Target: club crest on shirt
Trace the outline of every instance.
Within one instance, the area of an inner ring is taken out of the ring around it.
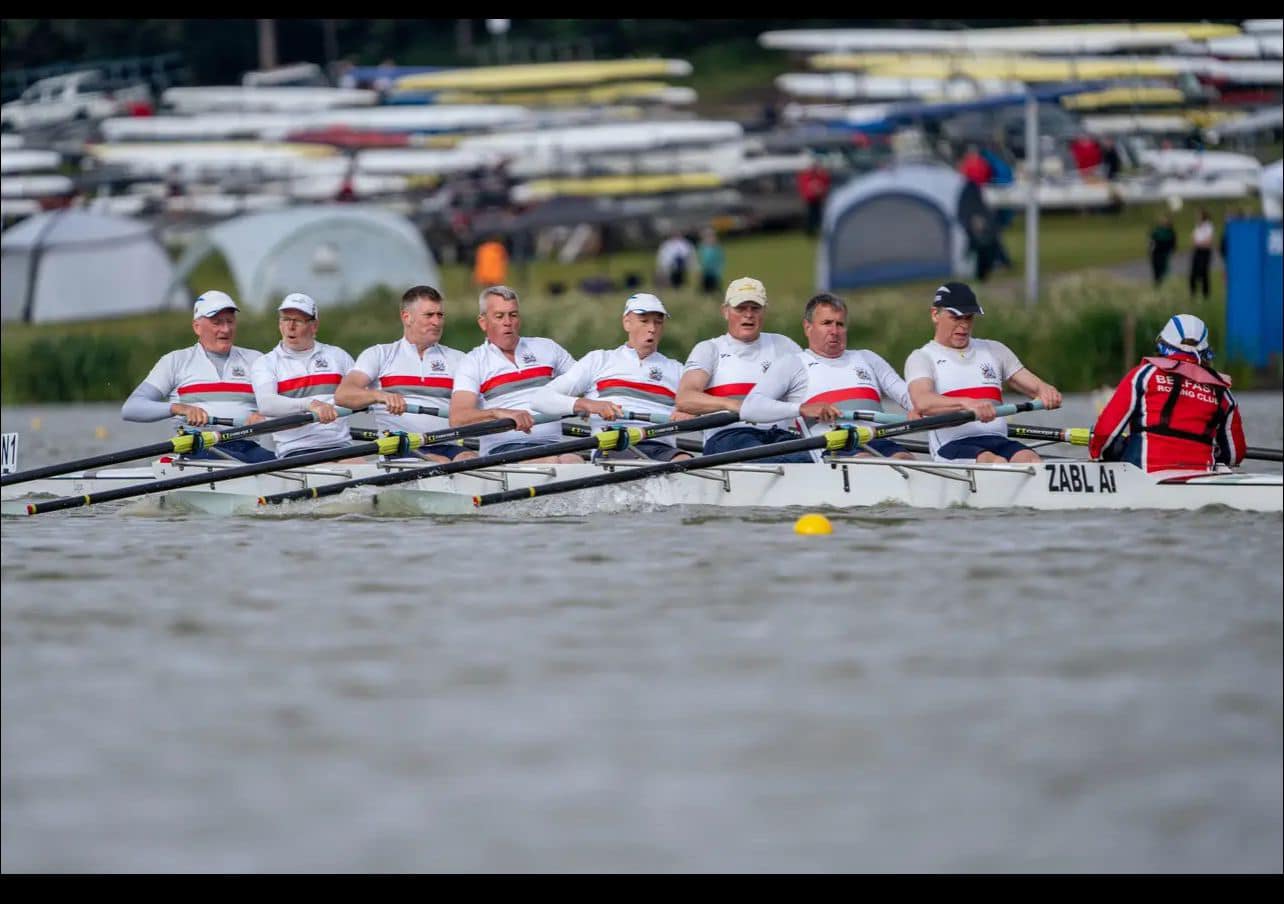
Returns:
[[[663,372],[661,368],[657,366],[653,366],[648,373],[650,379],[658,382],[663,380]]]
[[[985,379],[997,382],[998,380],[998,375],[992,366],[988,361],[981,364],[981,371],[982,375]]]
[[[434,372],[440,373],[445,371],[446,367],[445,362],[440,360],[433,360],[430,365],[430,369]]]
[[[868,371],[859,366],[855,366],[855,375],[857,379],[866,382],[872,382],[872,378]]]
[[[235,377],[240,377],[244,378],[246,376],[246,372],[244,368],[239,365],[235,365],[231,371],[231,375]]]
[[[329,367],[328,361],[322,356],[316,356],[313,361],[313,366],[318,369],[328,369]]]
[[[522,359],[523,363],[527,365],[535,363],[536,359],[535,354],[528,352],[522,354]]]
[[[763,361],[761,364],[762,371],[765,373],[768,371],[772,364],[772,361]]]

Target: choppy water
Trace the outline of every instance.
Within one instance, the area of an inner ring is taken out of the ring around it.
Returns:
[[[514,511],[459,519],[132,517],[93,509],[2,522],[2,855],[4,871],[1282,871],[1282,519],[1245,513],[1060,513],[885,509],[835,514],[832,537],[796,537],[793,512],[678,510],[524,519]],[[119,424],[113,406],[4,409],[3,430],[23,430],[23,467],[69,458],[59,446],[105,425],[108,437],[76,441],[83,455],[157,440],[163,428]],[[1282,445],[1279,393],[1244,396],[1251,445]],[[1027,422],[1090,424],[1091,401],[1078,396],[1060,413],[1023,417]]]

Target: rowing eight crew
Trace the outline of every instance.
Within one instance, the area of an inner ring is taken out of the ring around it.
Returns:
[[[174,415],[197,427],[218,416],[249,423],[302,411],[314,412],[317,422],[277,434],[281,458],[344,447],[351,437],[335,406],[359,409],[376,404],[379,429],[423,434],[509,417],[515,428],[481,438],[481,455],[557,443],[562,435],[556,421],[536,423],[535,415],[587,415],[596,425],[619,420],[626,409],[678,419],[725,410],[743,419],[704,434],[705,453],[747,448],[809,434],[857,411],[880,412],[887,397],[916,417],[966,410],[976,413],[975,421],[929,433],[929,446],[934,460],[1038,462],[1037,452],[1008,437],[1006,423],[994,413],[1005,384],[1055,409],[1061,405],[1060,391],[1028,370],[1005,344],[972,336],[975,317],[984,313],[971,287],[954,281],[937,288],[932,307],[933,339],[909,355],[903,380],[887,362],[869,349],[847,349],[846,303],[826,292],[809,299],[803,317],[806,351],[785,335],[762,332],[768,293],[760,281],[744,276],[728,285],[722,307],[727,333],[696,344],[683,366],[657,351],[669,314],[658,297],[641,292],[626,299],[622,322],[627,340],[620,346],[591,352],[578,362],[553,339],[522,336],[519,296],[508,286],[492,286],[480,292],[478,324],[486,340],[466,354],[441,344],[445,316],[443,295],[430,285],[409,288],[401,300],[402,339],[367,349],[354,361],[343,349],[317,341],[318,313],[314,299],[293,292],[278,306],[282,342],[266,355],[235,345],[237,304],[224,292],[206,291],[194,304],[195,346],[165,354],[121,408],[126,420],[153,421]],[[1179,314],[1160,335],[1160,359],[1148,359],[1122,383],[1094,433],[1093,457],[1125,456],[1150,471],[1175,466],[1211,468],[1216,460],[1237,465],[1244,455],[1242,428],[1227,378],[1200,365],[1208,331],[1197,318]],[[684,456],[671,437],[609,454],[663,461]],[[243,461],[271,460],[271,452],[244,439],[197,454],[225,453]],[[416,457],[437,462],[477,456],[456,442],[414,449]],[[1176,322],[1187,331],[1202,329],[1200,349],[1164,341]],[[874,441],[860,453],[908,459],[910,452],[892,441]],[[411,404],[448,410],[447,416],[407,413]],[[763,461],[813,461],[817,454],[805,452]],[[1214,399],[1215,415],[1194,410],[1201,398]],[[571,462],[580,458],[563,454],[532,461]],[[1140,439],[1129,445],[1118,439],[1125,428]]]

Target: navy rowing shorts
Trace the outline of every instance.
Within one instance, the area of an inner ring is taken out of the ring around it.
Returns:
[[[980,434],[958,439],[941,446],[937,453],[938,458],[952,460],[973,460],[982,452],[990,452],[1010,461],[1015,454],[1029,450],[1026,446],[1005,436],[994,434]]]

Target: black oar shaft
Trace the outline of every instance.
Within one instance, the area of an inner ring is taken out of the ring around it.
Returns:
[[[137,448],[108,453],[5,475],[0,480],[0,486],[7,486],[32,480],[101,467],[176,452],[176,442],[184,437],[180,435],[164,441]],[[302,413],[294,415],[221,431],[218,435],[218,443],[224,443],[311,422],[314,418],[311,413]]]
[[[1247,459],[1270,461],[1284,461],[1284,450],[1259,447],[1247,447],[1245,457]]]
[[[492,504],[642,479],[648,477],[747,461],[827,447],[830,439],[825,434],[745,449],[741,449],[632,469],[608,472],[546,484],[475,496],[474,504],[479,507]]]
[[[336,450],[327,450],[291,457],[285,460],[277,459],[171,478],[79,496],[65,497],[48,502],[28,504],[28,514],[32,515],[118,500],[193,486],[318,464],[348,457],[355,457],[378,453],[380,449],[380,442],[368,442],[353,445]]]
[[[338,495],[348,489],[360,486],[384,486],[490,467],[516,463],[530,459],[577,452],[598,447],[601,441],[597,434],[588,437],[516,450],[483,457],[391,472],[372,477],[327,484],[311,488],[285,492],[262,497],[259,504],[271,505],[294,501]],[[736,416],[729,412],[718,412],[710,415],[641,428],[644,438],[652,438],[686,431],[717,427],[736,421]],[[510,418],[488,423],[503,431],[514,427]]]

